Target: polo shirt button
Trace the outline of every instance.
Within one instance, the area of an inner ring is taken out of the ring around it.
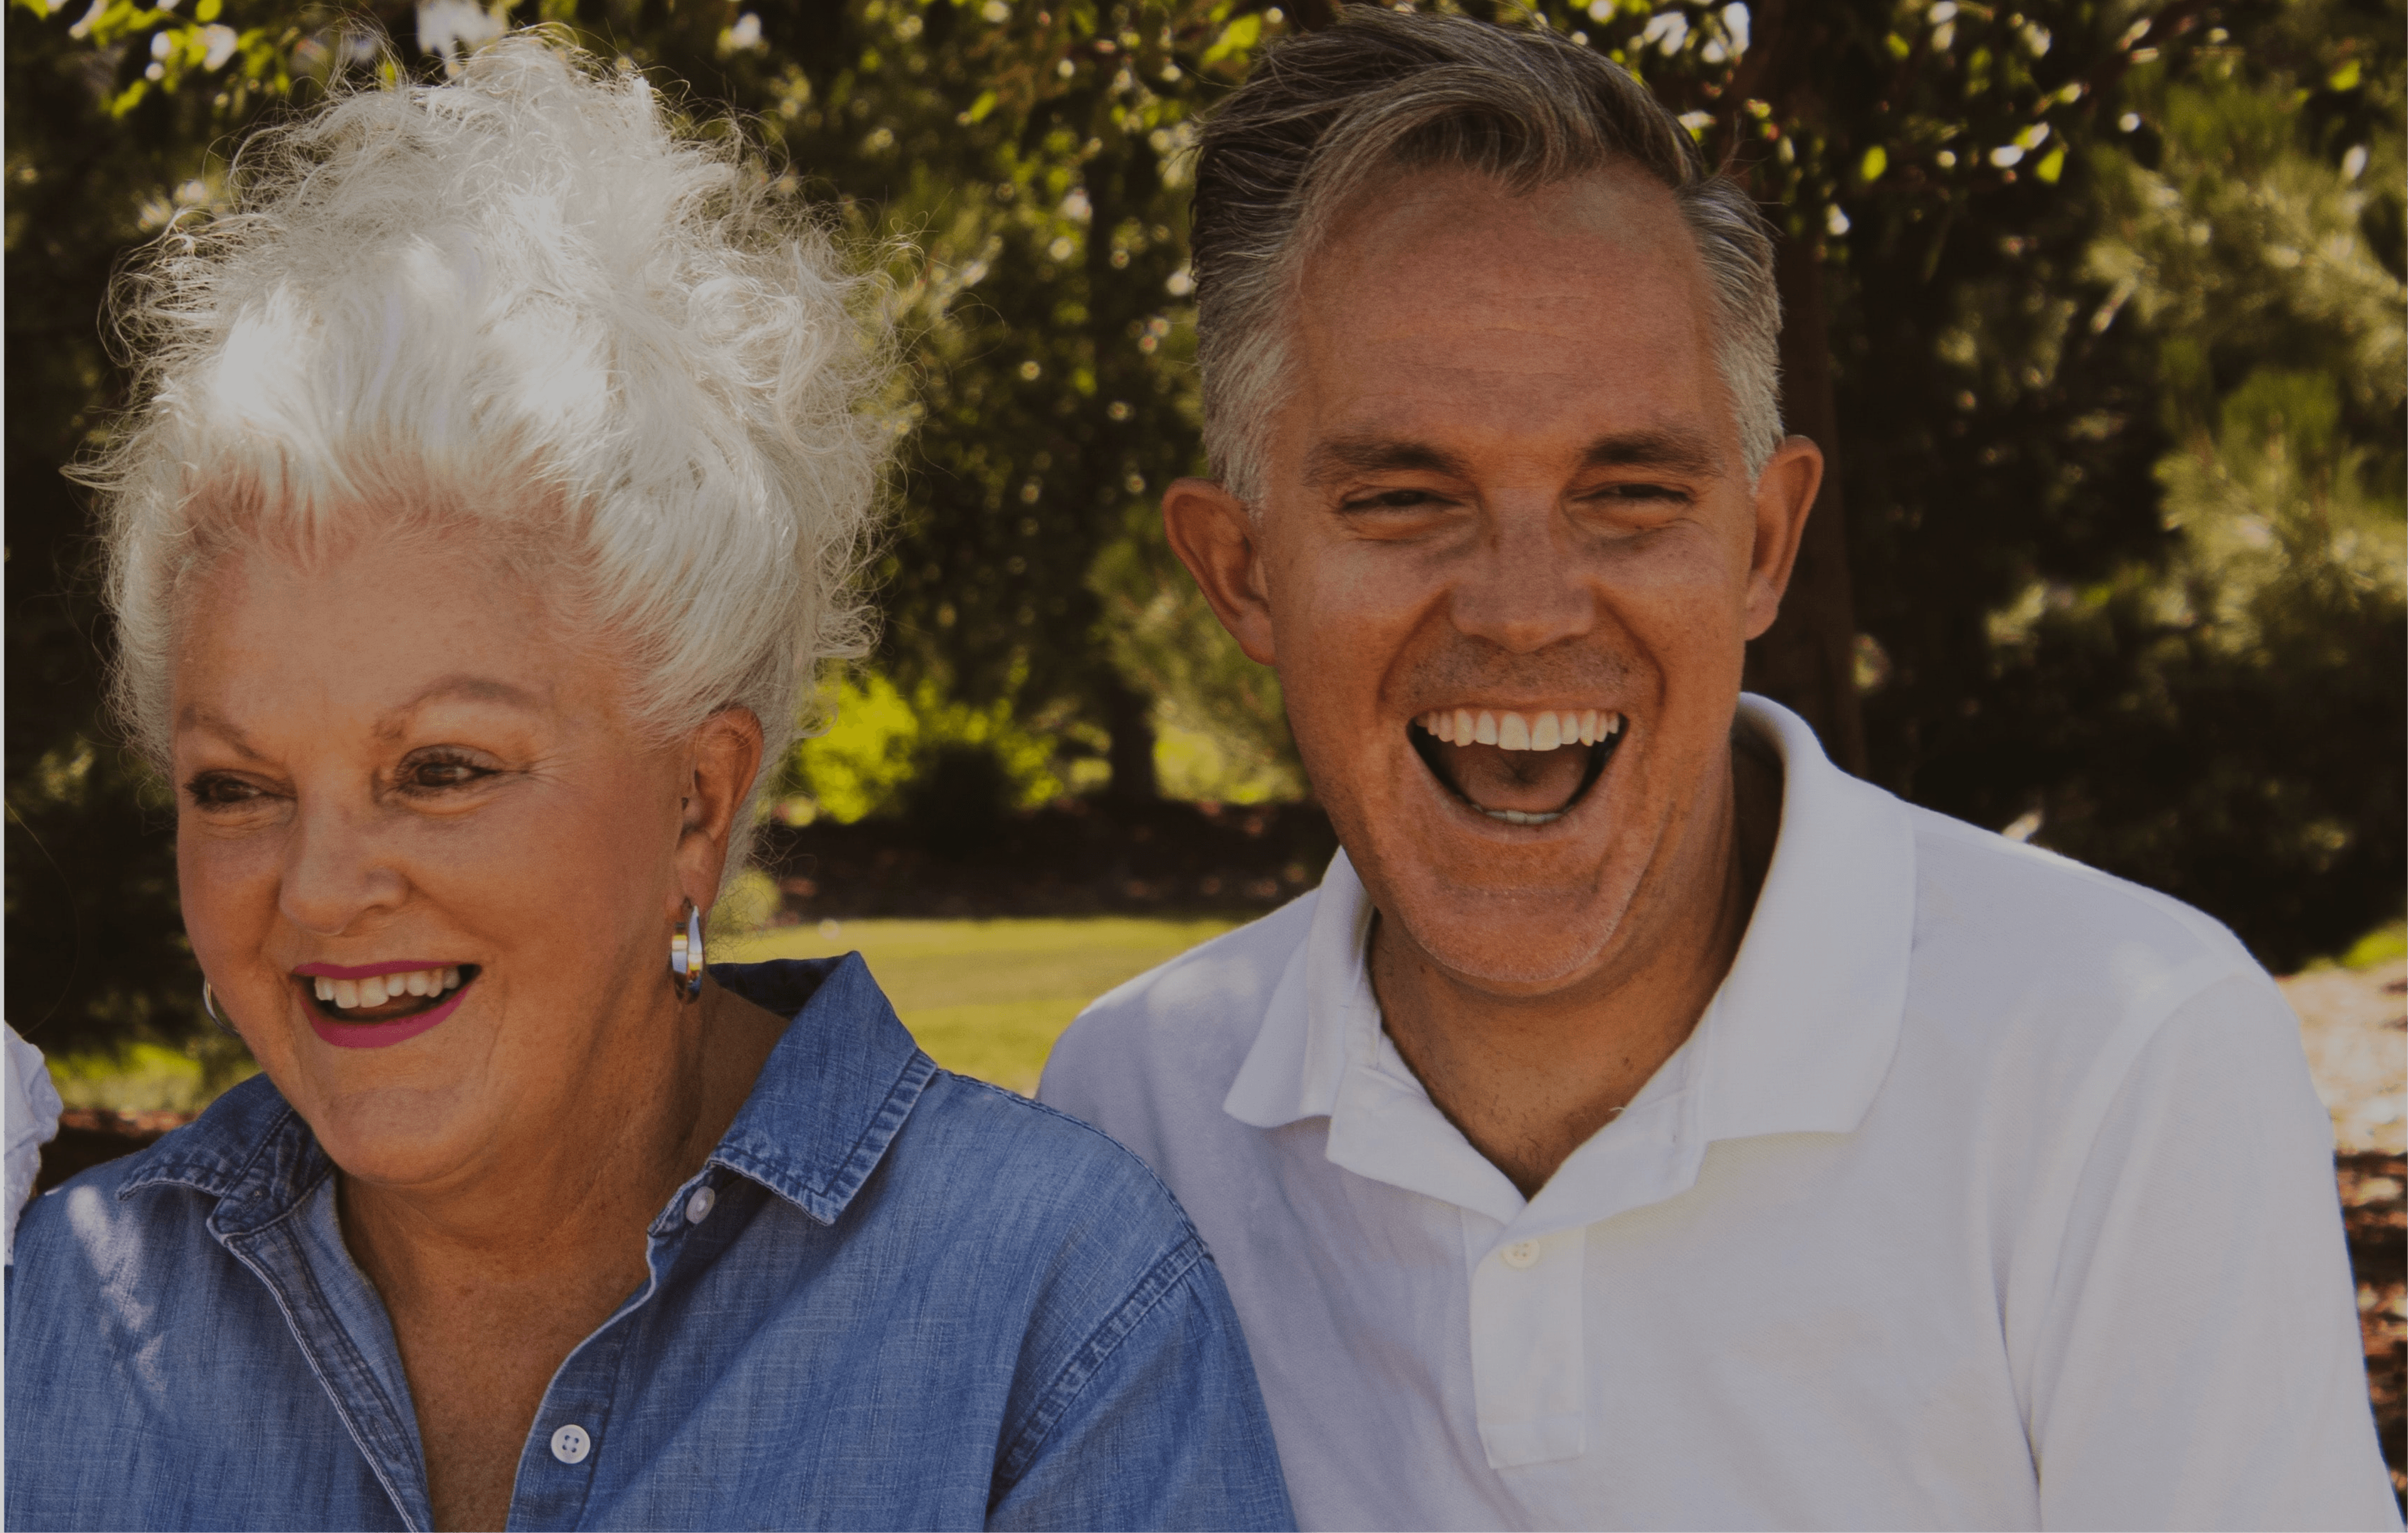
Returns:
[[[1507,1265],[1516,1269],[1526,1269],[1534,1266],[1541,1257],[1541,1246],[1537,1240],[1526,1239],[1510,1244],[1503,1248],[1501,1254]]]
[[[559,1427],[552,1436],[550,1446],[553,1456],[563,1464],[573,1465],[580,1463],[588,1457],[592,1445],[590,1437],[580,1426],[570,1424]]]
[[[697,1188],[685,1202],[684,1217],[689,1224],[697,1225],[707,1219],[715,1205],[715,1192],[710,1186],[706,1185]]]

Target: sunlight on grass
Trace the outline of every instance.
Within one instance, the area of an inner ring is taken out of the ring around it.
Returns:
[[[2353,969],[2363,968],[2408,955],[2408,923],[2395,922],[2369,934],[2358,941],[2340,960],[2342,967]]]
[[[1031,1095],[1052,1044],[1084,1005],[1125,981],[1237,924],[1236,921],[1097,917],[982,921],[871,920],[768,930],[714,943],[713,961],[754,962],[773,958],[825,957],[858,949],[923,1048],[946,1067]]]

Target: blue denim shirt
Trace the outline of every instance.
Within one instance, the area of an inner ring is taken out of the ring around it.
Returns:
[[[550,1384],[519,1461],[511,1528],[1287,1527],[1293,1519],[1255,1380],[1220,1276],[1170,1195],[1136,1158],[1079,1122],[939,1067],[918,1050],[858,958],[716,967],[722,984],[793,1019],[724,1141],[648,1228],[649,1281],[567,1357]],[[84,1173],[25,1211],[7,1295],[6,1517],[9,1527],[427,1528],[432,1520],[417,1425],[394,1337],[379,1296],[350,1257],[337,1225],[334,1168],[296,1113],[259,1077],[144,1152]]]

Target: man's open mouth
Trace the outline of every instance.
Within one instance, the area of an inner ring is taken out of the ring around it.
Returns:
[[[1570,811],[1595,783],[1627,732],[1626,721],[1616,711],[1594,709],[1526,711],[1459,707],[1425,712],[1409,725],[1408,735],[1418,755],[1450,793],[1484,815],[1506,824],[1534,826],[1553,823]]]
[[[347,1024],[379,1024],[403,1020],[444,1006],[476,978],[480,969],[475,965],[429,964],[406,969],[374,966],[375,973],[351,968],[338,971],[309,965],[294,971],[319,1015],[328,1020]]]

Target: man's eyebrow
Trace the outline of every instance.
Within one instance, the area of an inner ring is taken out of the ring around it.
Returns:
[[[1686,428],[1677,427],[1603,436],[1591,442],[1582,456],[1584,468],[1613,467],[1655,468],[1692,476],[1707,476],[1717,470],[1718,457],[1710,439],[1700,433]]]
[[[1341,437],[1325,440],[1312,449],[1303,466],[1306,482],[1319,488],[1351,474],[1410,471],[1423,471],[1461,476],[1465,468],[1460,459],[1427,444],[1408,439],[1373,437]]]

